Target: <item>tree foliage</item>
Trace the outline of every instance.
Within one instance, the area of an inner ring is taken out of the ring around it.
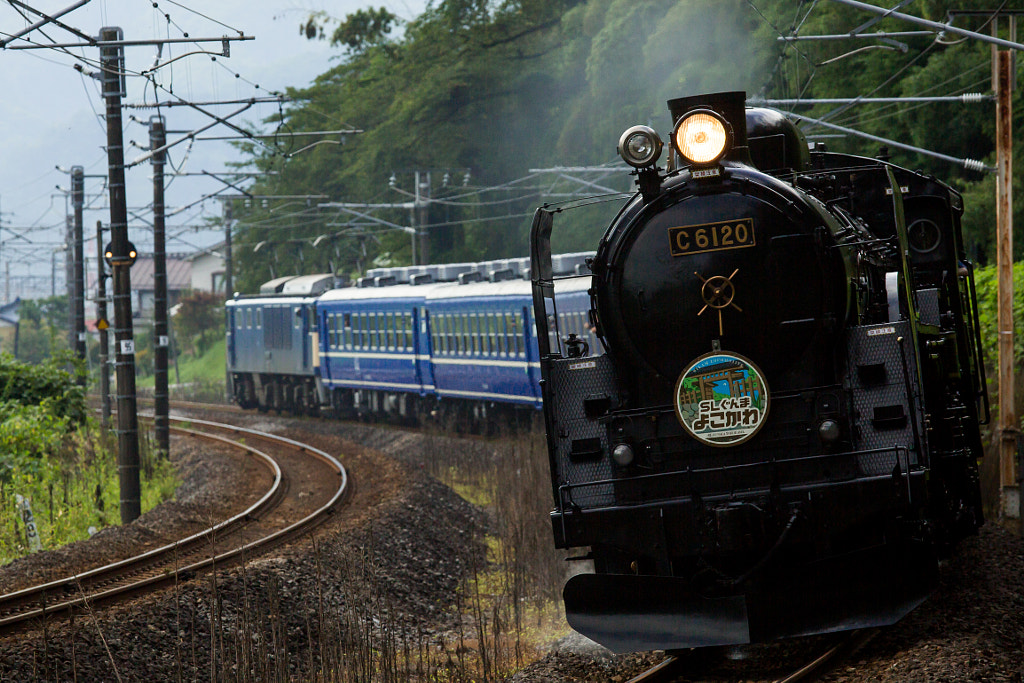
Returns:
[[[0,402],[28,406],[44,406],[49,413],[60,419],[66,419],[72,424],[82,424],[87,416],[83,388],[75,383],[75,376],[64,368],[70,363],[76,368],[81,364],[69,353],[65,352],[39,364],[30,364],[17,361],[9,354],[0,354]]]
[[[986,362],[989,368],[997,367],[998,355],[997,342],[998,336],[998,274],[994,266],[977,269],[975,276],[979,316],[983,339],[988,341],[983,350]],[[1014,336],[1014,363],[1017,368],[1024,367],[1024,262],[1014,263],[1013,276],[1013,287],[1017,294],[1014,298],[1012,308],[1013,326],[1017,332]]]
[[[409,204],[418,195],[432,198],[416,219],[428,223],[432,262],[447,262],[526,255],[530,215],[535,207],[573,189],[552,173],[533,175],[530,169],[615,163],[614,146],[622,129],[637,123],[652,125],[667,139],[671,124],[664,101],[684,95],[739,89],[765,98],[941,95],[989,91],[990,47],[975,40],[927,37],[901,38],[908,51],[878,40],[783,43],[777,39],[798,29],[801,35],[848,32],[873,17],[838,3],[725,0],[439,0],[396,34],[394,16],[383,9],[363,9],[338,22],[330,40],[342,50],[342,59],[307,87],[289,91],[294,102],[266,123],[296,132],[348,127],[364,131],[331,145],[296,140],[293,147],[247,147],[255,167],[279,172],[260,181],[258,193],[284,195],[324,195],[340,203]],[[239,290],[253,292],[267,278],[290,274],[333,271],[356,276],[374,265],[412,262],[411,209],[319,210],[313,199],[237,208]],[[792,107],[793,111],[953,156],[994,163],[992,104],[919,104]],[[983,262],[992,260],[992,178],[933,158],[893,149],[893,161],[941,177],[965,193],[967,212],[964,220],[972,256]],[[563,251],[592,250],[620,202],[609,200],[560,216],[553,247]],[[934,20],[945,20],[947,9],[987,9],[983,0],[921,0],[913,12]],[[875,156],[880,144],[850,137],[825,139],[830,150]],[[631,190],[630,178],[622,173],[585,188],[594,194]],[[915,28],[886,17],[869,29],[890,32]],[[984,19],[959,19],[960,24],[984,32]],[[306,35],[327,36],[323,20]],[[832,132],[804,124],[811,135]],[[412,187],[418,169],[422,187]]]
[[[222,296],[213,292],[195,291],[180,300],[178,309],[172,320],[173,329],[179,344],[188,349],[195,355],[200,355],[214,342],[224,337],[224,302]]]
[[[777,46],[778,59],[759,94],[780,98],[899,97],[942,96],[992,92],[992,46],[981,41],[947,34],[936,36],[902,37],[895,41],[853,40],[802,42],[788,48]],[[968,158],[995,166],[995,103],[987,101],[978,104],[909,102],[896,104],[821,105],[793,108],[806,115],[960,159]],[[993,175],[970,170],[934,157],[893,148],[887,150],[894,162],[936,176],[964,193],[966,213],[963,220],[969,255],[981,264],[995,262],[995,195]],[[844,33],[876,17],[837,3],[811,4],[773,0],[759,4],[776,28],[763,24],[761,32],[771,38],[799,26],[801,36]],[[980,0],[927,0],[903,11],[934,21],[953,21],[957,26],[988,35],[992,29],[988,17],[949,17],[950,10],[990,10],[999,6]],[[873,157],[882,152],[882,144],[854,136],[824,140],[830,149]],[[908,31],[922,28],[888,17],[869,27],[866,31]],[[1024,150],[1024,142],[1018,134],[1012,154],[1016,160]],[[1024,219],[1024,205],[1016,203],[1015,224]],[[1014,94],[1014,109],[1020,119],[1019,89]],[[1015,252],[1017,259],[1024,258],[1024,247],[1019,240]],[[834,131],[805,126],[812,135]],[[1001,25],[1003,37],[1008,37],[1005,18]],[[905,44],[908,51],[902,52],[893,42]]]
[[[372,8],[361,10],[349,15],[337,28],[332,35],[331,40],[332,45],[345,47],[350,54],[361,52],[371,46],[384,44],[393,27],[398,23],[398,17],[382,7],[376,10]]]
[[[18,359],[28,363],[40,363],[57,353],[68,348],[67,336],[69,309],[67,295],[63,295],[37,300],[23,300],[19,306],[19,326]]]

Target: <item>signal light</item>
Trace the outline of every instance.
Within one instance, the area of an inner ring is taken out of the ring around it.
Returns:
[[[130,242],[126,242],[127,254],[123,255],[115,256],[112,241],[104,248],[104,258],[108,265],[115,266],[127,265],[129,267],[135,263],[138,253],[134,245]]]

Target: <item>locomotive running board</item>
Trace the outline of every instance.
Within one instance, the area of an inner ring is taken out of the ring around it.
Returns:
[[[891,625],[921,604],[934,586],[936,570],[934,559],[904,557],[897,559],[872,555],[816,567],[766,593],[709,597],[694,593],[684,580],[672,577],[582,574],[570,578],[563,591],[567,621],[573,629],[617,653],[652,650],[668,650],[761,642],[800,636]]]

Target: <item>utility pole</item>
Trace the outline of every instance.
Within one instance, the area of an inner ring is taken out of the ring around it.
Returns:
[[[110,394],[108,322],[107,317],[106,279],[108,275],[104,266],[103,252],[104,254],[103,226],[101,221],[97,221],[96,228],[97,260],[97,292],[96,296],[97,320],[97,326],[99,333],[99,359],[101,410],[101,424],[104,429],[109,428],[111,413]]]
[[[169,453],[168,333],[168,305],[165,235],[164,169],[166,158],[166,130],[163,116],[152,116],[150,120],[150,147],[154,152],[151,158],[153,169],[153,223],[154,257],[154,420],[155,438],[160,457],[167,458]]]
[[[1016,446],[1019,433],[1015,407],[1014,375],[1013,280],[1012,133],[1012,97],[1014,85],[1014,54],[1009,50],[1000,50],[993,46],[993,83],[997,99],[996,115],[997,179],[997,224],[996,228],[998,292],[997,307],[999,399],[998,444],[1001,497],[1001,514],[1008,518],[1016,517],[1024,523],[1024,504],[1016,470]],[[1016,17],[1011,15],[1009,19],[1010,41],[1016,41]],[[993,20],[993,36],[998,28],[998,17]]]
[[[75,349],[76,342],[74,336],[75,327],[74,306],[74,278],[73,215],[65,215],[65,258],[64,262],[65,276],[65,292],[67,299],[67,305],[68,335],[67,340],[69,349]]]
[[[224,277],[225,295],[229,299],[233,297],[234,290],[233,285],[233,265],[232,242],[233,210],[233,205],[232,200],[228,199],[223,201],[222,206],[225,231],[225,273]]]
[[[414,225],[416,232],[414,236],[414,246],[419,241],[419,264],[429,264],[431,259],[428,226],[428,212],[431,195],[431,185],[430,172],[415,171]],[[417,251],[414,247],[413,254],[413,265],[418,265],[416,261]]]
[[[84,170],[82,166],[72,166],[71,171],[71,198],[73,213],[72,254],[73,264],[72,269],[73,283],[69,290],[72,297],[71,302],[73,320],[71,346],[77,358],[84,361],[86,357],[86,340],[84,302],[84,233],[83,222],[84,200]],[[77,384],[85,386],[85,375],[78,377]]]
[[[121,103],[124,92],[124,64],[123,31],[118,27],[105,27],[100,30],[101,41],[113,41],[113,45],[101,45],[100,51],[103,91],[106,113],[111,243],[104,253],[112,268],[113,299],[115,319],[115,361],[117,385],[118,461],[121,522],[126,525],[141,515],[140,459],[139,452],[130,274],[130,268],[135,256],[127,234],[127,210]]]

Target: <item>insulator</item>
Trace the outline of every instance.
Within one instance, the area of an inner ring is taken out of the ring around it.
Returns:
[[[990,98],[990,96],[982,93],[965,93],[960,96],[961,101],[964,103],[980,103],[985,101]]]
[[[967,158],[962,161],[963,166],[967,169],[979,172],[985,172],[989,170],[989,168],[983,162]]]

